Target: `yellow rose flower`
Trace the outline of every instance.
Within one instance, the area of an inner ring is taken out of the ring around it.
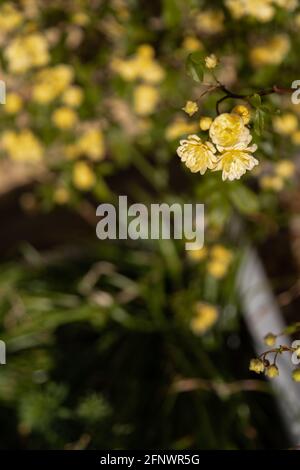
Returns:
[[[294,145],[300,146],[300,130],[298,130],[294,132],[291,137],[292,141]]]
[[[205,64],[206,68],[211,69],[215,68],[217,65],[218,61],[216,56],[214,55],[216,54],[212,54],[209,56],[205,57]]]
[[[251,141],[251,136],[248,128],[244,124],[243,119],[237,114],[227,113],[223,113],[216,117],[210,127],[209,134],[212,141],[220,152],[224,150],[230,149],[241,148],[241,146],[247,147],[247,146]]]
[[[300,382],[300,368],[297,368],[293,370],[292,375],[292,379],[296,382]]]
[[[203,334],[209,330],[216,322],[218,318],[218,311],[216,307],[212,305],[206,303],[198,302],[195,307],[195,313],[190,323],[190,327],[193,332],[197,335]]]
[[[217,161],[217,157],[213,154],[215,154],[216,150],[213,145],[209,142],[202,142],[200,138],[196,135],[189,135],[188,138],[180,141],[180,145],[177,150],[177,154],[186,165],[192,172],[200,172],[202,176],[208,169],[213,169]]]
[[[198,128],[198,127],[197,123],[190,123],[186,121],[187,120],[180,118],[178,118],[166,128],[165,136],[167,140],[174,140],[181,137],[186,134],[190,134],[196,132]]]
[[[290,41],[289,37],[283,34],[278,34],[269,39],[264,43],[253,48],[250,52],[250,61],[254,67],[259,67],[267,65],[279,65],[283,61],[287,54],[290,48]]]
[[[264,338],[264,342],[267,346],[272,347],[274,346],[276,342],[276,337],[277,339],[276,335],[272,334],[273,333],[268,333]]]
[[[282,190],[284,186],[284,182],[282,178],[278,176],[274,176],[266,175],[261,177],[260,181],[260,185],[262,189],[269,190],[280,191]]]
[[[247,170],[249,171],[259,164],[258,160],[252,156],[250,152],[253,152],[258,148],[254,145],[241,150],[236,149],[228,150],[222,154],[214,170],[214,171],[221,170],[222,172],[222,179],[223,181],[227,180],[232,181],[238,179],[245,174]]]
[[[205,117],[201,117],[199,122],[199,126],[201,130],[205,131],[209,130],[210,127],[212,123],[212,119],[211,117],[203,116]]]
[[[48,67],[40,71],[37,75],[34,82],[33,91],[33,100],[41,104],[48,104],[64,92],[69,86],[73,79],[74,73],[72,67],[66,64],[60,64],[53,67]]]
[[[89,165],[85,162],[80,161],[80,162],[75,163],[73,170],[73,183],[76,188],[83,191],[87,191],[91,189],[95,185],[96,179],[95,175],[93,171]]]
[[[6,96],[6,101],[4,107],[4,111],[9,114],[15,114],[19,112],[22,109],[23,105],[23,101],[21,97],[16,93],[11,92],[13,93],[8,93]]]
[[[190,116],[194,115],[198,110],[198,106],[196,102],[191,101],[187,101],[185,105],[182,109],[182,110]]]
[[[273,127],[276,132],[282,135],[289,135],[294,133],[298,128],[298,120],[296,115],[292,113],[286,113],[279,116],[275,116],[273,119]]]
[[[36,162],[42,159],[43,152],[43,148],[38,138],[29,130],[29,129],[25,129],[18,132],[12,131],[5,131],[2,135],[1,140],[1,144],[2,148],[6,151],[10,158],[17,161]]]
[[[260,373],[264,372],[264,368],[265,369],[263,361],[257,358],[253,359],[251,359],[249,367],[249,370],[259,374]]]
[[[19,27],[23,20],[23,16],[15,7],[12,3],[5,3],[5,4],[1,6],[0,13],[0,31],[3,32],[8,33]]]
[[[159,101],[159,91],[154,87],[150,85],[137,85],[134,91],[133,99],[134,103],[133,102],[134,109],[137,114],[141,116],[146,116],[153,113],[155,110]]]
[[[278,162],[275,167],[275,172],[278,176],[282,178],[287,179],[291,177],[295,174],[295,164],[291,161],[287,160],[283,160],[279,162]]]
[[[243,105],[237,105],[232,109],[232,113],[237,114],[241,117],[245,125],[249,123],[250,121],[251,114],[249,109],[247,106]]]
[[[25,36],[18,36],[14,39],[11,42],[5,50],[4,55],[7,60],[10,71],[17,74],[25,73],[25,72],[34,67],[42,66],[47,64],[50,58],[48,50],[48,45],[46,39],[42,34],[37,33],[33,33]]]
[[[103,135],[100,129],[93,128],[86,131],[78,140],[77,145],[78,153],[85,155],[89,157],[93,160],[101,160],[104,156],[105,151],[104,140]]]
[[[66,107],[60,107],[55,110],[52,115],[52,120],[55,126],[60,129],[64,130],[71,129],[76,124],[78,119],[77,115],[73,109]]]
[[[274,378],[278,376],[279,375],[279,371],[277,366],[274,364],[269,366],[268,366],[265,371],[266,376],[270,378]]]
[[[75,108],[81,105],[83,98],[83,92],[81,88],[77,86],[71,86],[63,93],[62,100],[64,104],[71,107],[75,107]]]

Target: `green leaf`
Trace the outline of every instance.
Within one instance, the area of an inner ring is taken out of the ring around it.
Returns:
[[[249,100],[252,106],[256,107],[256,108],[260,107],[262,102],[261,101],[261,96],[257,94],[254,94]]]
[[[229,196],[231,201],[237,210],[244,214],[251,214],[257,212],[259,209],[259,202],[258,198],[254,192],[241,183],[236,183],[230,187]]]
[[[193,80],[197,82],[201,82],[203,79],[204,71],[202,61],[201,61],[193,54],[189,54],[186,61],[186,67],[187,73]]]
[[[265,118],[266,114],[261,108],[258,108],[255,113],[254,122],[254,129],[256,133],[256,134],[261,135],[264,129],[265,122]]]

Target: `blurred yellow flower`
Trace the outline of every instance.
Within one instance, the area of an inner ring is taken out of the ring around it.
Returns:
[[[191,101],[187,101],[185,105],[182,109],[184,112],[190,116],[194,115],[198,110],[198,106],[196,102]]]
[[[55,189],[53,197],[55,202],[58,204],[62,205],[67,203],[68,202],[70,198],[70,194],[67,188],[63,187],[59,187]]]
[[[298,130],[294,132],[293,133],[291,136],[291,139],[294,145],[300,146],[300,130]]]
[[[155,110],[159,101],[159,92],[154,86],[142,84],[135,87],[133,95],[133,102],[134,110],[138,115],[142,116],[146,116],[153,113]]]
[[[249,109],[247,106],[243,105],[237,105],[232,109],[232,113],[234,114],[238,114],[242,119],[245,125],[249,123],[250,121],[251,114]]]
[[[227,150],[226,152],[222,153],[214,170],[215,171],[222,170],[222,179],[223,181],[227,180],[232,181],[238,179],[245,174],[247,170],[249,171],[253,169],[259,163],[257,159],[250,154],[256,151],[257,147],[258,146],[254,145],[253,146],[245,148],[241,150],[235,149]]]
[[[232,251],[222,245],[217,244],[212,247],[210,251],[210,255],[214,260],[222,263],[227,265],[231,263],[233,256]]]
[[[221,279],[225,276],[232,261],[233,256],[231,251],[222,245],[219,244],[212,247],[210,251],[210,259],[207,265],[207,270],[209,274],[213,277],[217,279]]]
[[[286,160],[282,160],[275,165],[275,173],[280,177],[284,179],[287,179],[291,177],[295,174],[295,165],[292,161]]]
[[[204,117],[201,117],[199,122],[199,126],[201,130],[205,131],[209,130],[210,127],[212,123],[212,118],[207,116],[202,116]]]
[[[196,132],[198,128],[198,127],[197,123],[190,123],[185,120],[181,118],[176,118],[166,129],[165,135],[167,140],[174,140],[186,134],[190,134]]]
[[[285,58],[290,48],[290,42],[289,37],[284,34],[278,34],[267,40],[264,44],[257,46],[251,49],[250,54],[250,61],[254,67],[258,67],[266,65],[279,65]]]
[[[83,100],[83,93],[82,89],[78,86],[72,86],[68,88],[67,88],[65,92],[63,93],[62,98],[62,102],[66,105],[72,107],[76,107],[80,106]]]
[[[72,23],[73,23],[79,26],[86,26],[90,21],[90,19],[87,13],[83,11],[79,11],[75,13],[74,13],[71,18]]]
[[[192,172],[199,172],[203,175],[207,169],[213,169],[217,161],[217,157],[213,154],[215,154],[216,150],[212,144],[208,141],[202,142],[200,138],[196,135],[189,135],[188,138],[180,141],[180,145],[177,150],[177,154],[186,165]]]
[[[212,69],[216,67],[218,63],[218,60],[215,54],[208,55],[210,56],[205,57],[205,65],[208,69]]]
[[[74,73],[72,67],[66,64],[60,64],[53,67],[49,67],[42,70],[37,74],[33,88],[33,99],[37,102],[41,104],[48,104],[56,98],[66,90],[72,82]]]
[[[227,265],[221,262],[212,260],[207,265],[207,271],[210,275],[216,279],[222,279],[226,274],[228,270],[228,269]]]
[[[293,370],[292,375],[292,379],[296,382],[300,382],[300,368],[297,368]]]
[[[12,92],[6,95],[6,102],[4,106],[4,111],[9,114],[15,114],[19,112],[22,109],[23,105],[23,101],[20,95],[16,93]]]
[[[79,153],[85,155],[89,157],[93,160],[101,160],[104,156],[105,148],[104,143],[103,132],[99,129],[93,128],[86,131],[79,139],[77,143],[77,146]]]
[[[38,138],[29,129],[25,129],[18,132],[12,131],[3,131],[1,138],[1,146],[13,160],[19,161],[36,162],[42,159],[43,152],[43,148]]]
[[[289,135],[295,132],[298,128],[298,119],[296,115],[292,113],[285,113],[279,116],[275,116],[273,119],[273,127],[276,132],[283,135]]]
[[[64,130],[71,129],[77,123],[78,117],[76,113],[73,109],[64,106],[58,108],[53,112],[52,117],[52,121],[57,128]]]
[[[210,304],[206,303],[198,302],[195,306],[195,312],[190,322],[190,327],[194,334],[199,335],[203,334],[213,327],[216,322],[218,318],[218,309],[214,306]]]
[[[203,44],[199,39],[194,36],[188,36],[184,38],[182,46],[183,48],[184,49],[189,52],[194,52],[198,50],[202,50],[204,46],[203,45]]]
[[[23,20],[23,16],[20,11],[18,11],[12,3],[6,3],[1,6],[0,11],[0,32],[4,32],[7,33],[12,31],[19,27]]]
[[[271,20],[274,16],[275,12],[274,8],[272,4],[274,0],[225,0],[225,3],[233,17],[237,19],[241,18],[243,16],[248,15],[252,16],[261,22],[267,22]]]
[[[201,261],[207,257],[207,249],[204,247],[193,250],[188,250],[187,253],[188,258],[192,260],[193,261]]]
[[[207,10],[201,12],[197,14],[195,21],[196,21],[196,26],[199,31],[210,35],[219,33],[223,31],[224,27],[224,14],[222,10]]]
[[[22,74],[34,67],[38,67],[46,65],[49,61],[50,56],[49,55],[47,42],[44,36],[39,33],[33,33],[23,36],[18,36],[12,40],[4,51],[4,55],[7,60],[10,71],[17,74]]]
[[[284,186],[284,182],[282,178],[278,176],[274,176],[266,175],[260,178],[260,185],[262,189],[269,190],[280,191],[282,190]]]
[[[81,161],[75,163],[73,170],[73,174],[72,178],[74,186],[78,189],[83,191],[87,191],[91,189],[95,185],[96,179],[95,175],[93,171],[89,165],[85,162]]]
[[[223,113],[216,117],[210,127],[209,133],[212,141],[215,144],[219,151],[230,149],[238,149],[247,147],[251,140],[250,130],[245,126],[242,118],[237,114],[227,113]]]

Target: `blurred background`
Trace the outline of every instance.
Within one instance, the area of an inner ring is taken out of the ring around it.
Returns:
[[[218,81],[240,94],[275,86],[291,87],[292,80],[299,79],[300,7],[298,0],[223,0],[215,1],[187,0],[72,0],[24,0],[0,2],[0,77],[6,84],[6,103],[0,105],[0,263],[0,337],[7,345],[7,364],[0,367],[0,449],[275,449],[291,447],[289,432],[279,412],[270,383],[249,371],[249,361],[254,355],[253,340],[246,325],[237,281],[240,263],[249,245],[256,247],[286,324],[299,321],[300,194],[297,152],[300,144],[299,105],[292,104],[290,96],[269,95],[263,101],[268,107],[255,115],[258,167],[239,181],[222,182],[219,173],[191,174],[175,153],[180,139],[200,132],[199,116],[216,117],[216,101],[222,97],[220,91],[202,96],[205,87],[188,76],[185,63],[190,54],[216,54],[221,63],[216,72]],[[190,252],[185,251],[184,241],[97,240],[96,233],[96,207],[103,202],[117,203],[118,195],[127,195],[129,202],[200,202],[206,204],[205,248]],[[199,115],[189,117],[182,109],[188,99],[199,103]],[[241,102],[233,99],[221,104],[224,111]]]

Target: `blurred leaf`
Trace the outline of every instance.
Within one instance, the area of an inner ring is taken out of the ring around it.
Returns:
[[[247,214],[256,213],[259,209],[259,200],[255,193],[241,183],[236,183],[230,187],[229,196],[231,200],[234,205],[241,213]]]

